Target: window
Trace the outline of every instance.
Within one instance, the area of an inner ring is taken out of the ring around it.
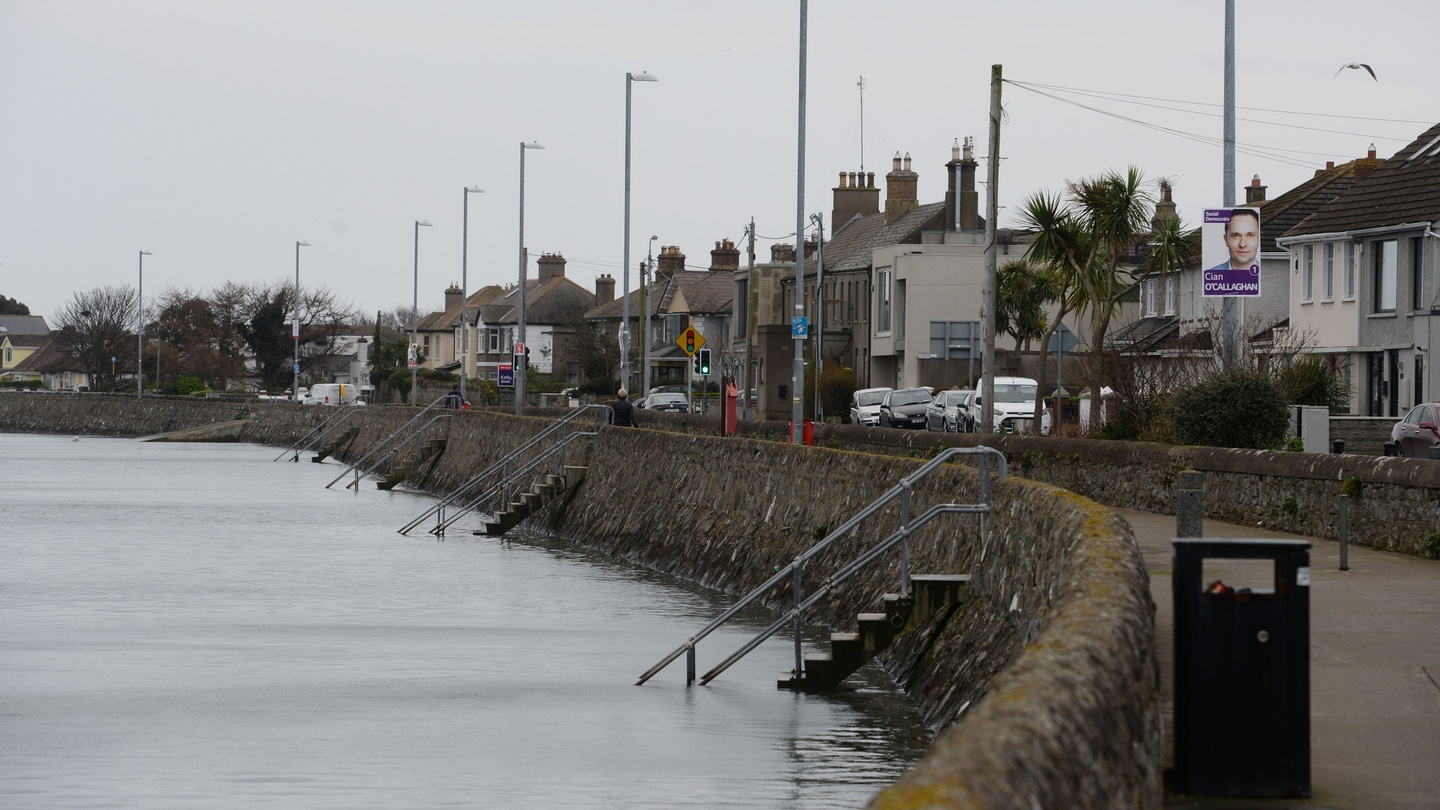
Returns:
[[[1331,302],[1334,298],[1334,242],[1324,244],[1324,260],[1322,275],[1322,300]]]
[[[1412,310],[1418,312],[1427,308],[1424,302],[1422,263],[1422,238],[1411,238],[1410,242],[1411,248],[1411,274]]]
[[[1343,275],[1342,298],[1346,300],[1354,300],[1356,296],[1356,260],[1355,243],[1346,240],[1345,244]]]
[[[501,346],[501,330],[497,328],[487,329],[488,333],[488,353],[499,353]]]
[[[1307,244],[1302,247],[1301,297],[1302,303],[1308,303],[1313,301],[1314,272],[1314,263],[1313,259],[1314,245]]]
[[[889,268],[879,271],[878,277],[877,290],[879,296],[877,326],[877,333],[889,333],[891,326],[891,278],[892,272]]]
[[[1176,312],[1176,303],[1178,279],[1172,274],[1166,276],[1165,283],[1165,305],[1164,314],[1168,316],[1174,316]]]
[[[1153,316],[1157,314],[1157,279],[1151,278],[1146,280],[1144,287],[1142,314],[1146,316]]]
[[[1395,240],[1374,242],[1373,282],[1374,312],[1392,312],[1396,311],[1397,283],[1397,244]]]
[[[8,364],[12,362],[13,354],[11,346],[7,344],[4,349],[4,362]]]

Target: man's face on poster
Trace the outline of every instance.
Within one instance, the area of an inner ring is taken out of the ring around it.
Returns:
[[[1249,268],[1256,263],[1259,239],[1258,228],[1258,218],[1250,214],[1235,214],[1227,224],[1224,238],[1228,249],[1231,268]]]

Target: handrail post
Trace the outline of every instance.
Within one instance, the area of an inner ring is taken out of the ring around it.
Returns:
[[[686,686],[688,687],[693,685],[696,679],[696,651],[693,636],[690,645],[687,651],[687,667]]]
[[[911,484],[907,481],[902,483],[900,530],[903,534],[901,542],[901,598],[909,598],[910,592],[909,559],[910,502]]]
[[[797,562],[793,571],[793,601],[795,608],[794,629],[794,658],[795,664],[794,673],[795,677],[800,677],[803,673],[802,632],[802,620],[800,612],[800,607],[802,600],[802,566]]]

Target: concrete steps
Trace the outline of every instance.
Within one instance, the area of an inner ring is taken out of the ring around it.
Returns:
[[[501,536],[530,516],[542,510],[547,504],[562,496],[585,479],[587,467],[566,466],[562,474],[549,474],[533,483],[529,489],[521,493],[508,506],[497,511],[484,521],[484,528],[474,531],[475,535]]]
[[[350,443],[358,436],[360,431],[358,427],[353,427],[346,430],[319,450],[317,454],[310,459],[315,463],[322,463],[327,458]]]
[[[384,480],[376,482],[379,490],[391,490],[397,485],[408,478],[423,480],[445,450],[447,440],[442,438],[428,440],[414,447]],[[424,475],[417,473],[423,469]]]
[[[803,672],[779,680],[776,687],[810,693],[830,690],[891,645],[904,632],[927,622],[948,606],[966,601],[970,594],[970,575],[916,575],[911,577],[911,593],[908,599],[896,594],[886,594],[883,598],[883,612],[858,614],[857,631],[831,633],[829,653],[806,654],[803,663]]]

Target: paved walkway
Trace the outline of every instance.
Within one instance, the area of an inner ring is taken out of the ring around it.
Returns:
[[[1312,798],[1303,800],[1169,798],[1165,807],[1285,810],[1297,809],[1414,810],[1440,807],[1440,561],[1419,560],[1351,545],[1348,551],[1349,571],[1339,571],[1339,545],[1336,541],[1311,539],[1312,588],[1310,606]],[[1116,509],[1133,527],[1151,576],[1165,702],[1167,750],[1172,752],[1174,639],[1172,584],[1174,517]],[[1206,538],[1298,538],[1292,535],[1205,520]]]

